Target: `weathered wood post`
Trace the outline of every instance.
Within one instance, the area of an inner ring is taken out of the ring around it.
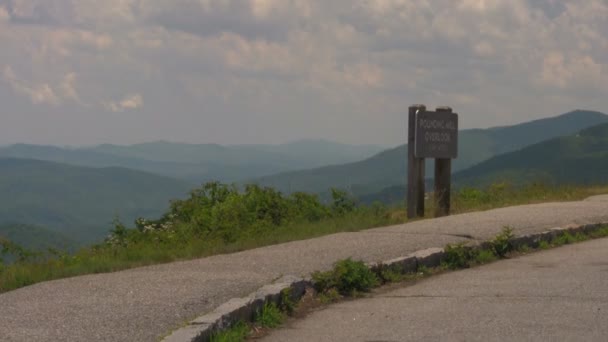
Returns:
[[[457,158],[458,152],[458,114],[452,112],[451,107],[439,107],[435,112],[427,111],[424,105],[409,106],[408,135],[408,170],[407,215],[409,219],[424,216],[425,206],[425,158],[435,158],[435,178],[434,193],[435,217],[450,215],[451,175],[451,159]]]
[[[408,134],[408,174],[407,217],[411,219],[417,216],[423,217],[425,209],[424,203],[425,191],[425,159],[416,157],[415,152],[416,131],[417,115],[426,111],[426,107],[423,105],[414,105],[409,107]]]
[[[452,162],[451,158],[435,158],[434,183],[434,193],[435,217],[450,216],[451,204],[451,166]],[[452,113],[452,108],[448,107],[438,107],[436,110],[437,113]]]

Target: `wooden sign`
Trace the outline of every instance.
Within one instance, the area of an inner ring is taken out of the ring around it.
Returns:
[[[437,158],[452,159],[457,158],[458,150],[458,116],[456,113],[440,112],[432,112],[426,111],[418,113],[416,120],[415,133],[415,156],[418,158]]]
[[[435,184],[434,189],[435,217],[450,215],[451,179],[451,160],[458,156],[458,114],[452,112],[450,107],[440,107],[434,112],[426,111],[425,105],[414,105],[409,108],[408,133],[408,181],[407,214],[408,218],[423,217],[425,213],[425,158],[435,158]]]

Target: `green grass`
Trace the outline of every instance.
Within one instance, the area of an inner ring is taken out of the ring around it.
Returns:
[[[210,340],[212,342],[240,342],[245,341],[250,331],[250,327],[243,322],[239,322],[231,327],[231,328],[213,335]]]
[[[266,328],[276,328],[282,324],[285,318],[285,314],[279,309],[276,304],[272,303],[266,303],[261,311],[256,318],[256,323],[260,325],[261,327]]]
[[[365,262],[359,261],[354,261],[350,259],[347,259],[336,262],[332,270],[325,272],[316,272],[312,274],[312,278],[315,285],[315,289],[320,293],[324,293],[335,289],[340,295],[347,296],[355,296],[359,293],[364,292],[368,292],[373,288],[380,284],[380,280],[376,274],[366,266]]]
[[[405,279],[405,276],[399,266],[395,266],[391,267],[390,266],[388,267],[382,267],[378,273],[378,277],[380,278],[382,283],[390,283],[399,282]]]
[[[317,237],[340,232],[353,232],[375,227],[407,222],[404,208],[363,207],[340,215],[330,215],[313,222],[298,220],[287,221],[278,225],[263,225],[257,224],[247,229],[239,229],[238,233],[202,235],[196,232],[197,226],[191,223],[182,223],[183,229],[168,232],[158,231],[142,234],[128,229],[126,234],[135,234],[134,238],[126,240],[123,246],[119,243],[109,246],[103,244],[82,249],[72,254],[63,254],[6,265],[0,264],[0,293],[44,281],[87,274],[111,272],[148,265],[199,258],[218,254],[231,253],[263,246]],[[513,189],[503,183],[484,190],[469,190],[456,193],[454,199],[454,213],[482,210],[511,205],[563,200],[578,200],[594,195],[608,192],[608,187],[564,187],[554,188],[538,185],[517,189]],[[429,214],[434,209],[428,205]]]
[[[477,264],[484,264],[488,263],[493,262],[499,259],[493,251],[489,250],[481,250],[483,251],[479,251],[475,257],[475,260]]]

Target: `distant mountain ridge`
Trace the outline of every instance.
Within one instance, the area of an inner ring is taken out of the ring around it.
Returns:
[[[499,155],[454,175],[455,182],[462,185],[486,185],[503,179],[518,183],[541,181],[548,183],[571,184],[603,184],[608,183],[608,124],[603,124],[582,130],[579,134],[555,138],[532,145],[517,151]]]
[[[53,231],[36,226],[17,223],[5,223],[0,225],[0,236],[5,238],[12,242],[29,250],[41,251],[45,251],[51,248],[62,251],[69,251],[74,249],[77,244],[73,241],[64,235]]]
[[[189,183],[148,173],[121,168],[89,168],[29,159],[0,158],[0,224],[15,222],[42,227],[65,236],[79,243],[97,241],[107,235],[114,217],[118,217],[125,222],[130,222],[138,217],[155,217],[161,215],[166,209],[171,199],[183,198],[193,186]]]
[[[262,185],[275,187],[285,192],[299,191],[320,192],[326,191],[331,187],[346,188],[359,195],[374,193],[386,187],[405,183],[407,160],[407,145],[403,145],[384,151],[372,157],[362,161],[340,165],[283,173],[258,178],[251,180]],[[453,172],[463,170],[497,155],[516,150],[555,137],[572,134],[586,128],[603,123],[608,122],[608,115],[599,112],[578,110],[555,117],[537,120],[516,125],[483,129],[476,129],[464,130],[459,133],[459,157],[453,163]],[[429,161],[427,165],[427,176],[431,176],[433,171],[433,163]]]
[[[517,151],[505,153],[491,158],[468,169],[453,174],[453,184],[455,188],[466,186],[478,187],[485,187],[497,182],[507,182],[515,186],[539,182],[546,184],[575,185],[595,185],[608,183],[608,123],[587,128],[575,134],[554,138],[529,146]],[[360,197],[361,202],[369,204],[378,201],[389,204],[403,202],[407,193],[405,184],[388,187],[376,193],[365,195]]]
[[[214,180],[229,182],[252,178],[284,171],[321,166],[333,163],[342,163],[364,159],[382,150],[381,146],[367,145],[349,145],[320,140],[306,140],[280,145],[243,145],[225,146],[214,144],[184,144],[161,141],[125,146],[107,144],[88,148],[65,148],[50,146],[19,144],[0,148],[0,157],[7,157],[44,160],[89,167],[108,167],[112,166],[129,168],[198,183]]]

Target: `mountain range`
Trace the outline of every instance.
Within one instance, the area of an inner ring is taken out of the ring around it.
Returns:
[[[390,186],[404,184],[406,179],[407,155],[407,145],[403,145],[384,151],[367,159],[357,162],[298,171],[288,172],[252,179],[252,182],[273,187],[285,192],[305,191],[310,192],[324,192],[333,187],[345,188],[357,195],[371,194]],[[574,134],[582,129],[608,122],[608,115],[599,112],[578,110],[555,117],[532,121],[516,125],[483,129],[472,129],[459,132],[459,151],[458,158],[453,161],[453,173],[466,169],[493,157],[505,153],[514,151],[539,142],[561,136]],[[427,176],[432,176],[433,170],[433,161],[427,161]],[[461,121],[466,119],[461,116]]]
[[[214,144],[186,144],[161,141],[125,146],[109,144],[85,148],[67,148],[48,146],[18,144],[0,148],[0,158],[6,157],[43,160],[89,167],[121,167],[144,171],[187,181],[196,184],[208,181],[231,182],[291,170],[316,167],[333,163],[344,163],[364,159],[381,151],[384,147],[372,145],[349,145],[321,140],[303,140],[281,145],[245,145],[225,146]]]
[[[48,246],[66,245],[71,246],[95,242],[106,236],[116,216],[129,225],[136,217],[156,218],[166,211],[170,200],[183,197],[202,182],[210,180],[245,183],[252,182],[275,187],[284,192],[303,191],[324,194],[332,187],[346,188],[365,202],[380,200],[387,203],[404,199],[407,157],[407,146],[403,145],[376,153],[380,148],[376,146],[353,146],[321,141],[302,141],[283,145],[256,145],[246,146],[194,145],[158,142],[126,146],[106,145],[84,148],[66,148],[18,144],[0,148],[0,235],[27,242],[28,237],[48,242]],[[599,183],[608,181],[608,116],[599,112],[575,111],[558,116],[511,126],[460,131],[459,156],[453,164],[455,186],[469,185],[480,186],[504,179],[520,182],[535,180],[557,183]],[[308,169],[268,175],[273,172],[299,167]],[[434,165],[429,161],[427,167],[430,176]],[[332,165],[315,168],[319,163]]]
[[[601,124],[583,130],[575,134],[554,138],[528,146],[520,150],[499,155],[491,158],[472,167],[453,174],[452,178],[454,188],[460,188],[466,186],[479,188],[488,186],[494,183],[506,182],[515,186],[533,183],[541,183],[549,185],[595,185],[608,183],[608,124]],[[406,194],[406,184],[400,184],[383,189],[376,193],[364,195],[360,197],[361,202],[369,204],[377,201],[387,204],[394,204],[404,201]],[[432,180],[428,179],[428,190],[432,189]]]
[[[5,158],[0,160],[0,223],[15,223],[38,226],[60,234],[80,243],[97,241],[107,235],[112,226],[113,218],[118,217],[124,222],[131,222],[138,217],[155,217],[160,215],[168,208],[169,200],[184,197],[192,187],[189,183],[144,172],[115,167],[107,168],[88,168],[37,160]]]

